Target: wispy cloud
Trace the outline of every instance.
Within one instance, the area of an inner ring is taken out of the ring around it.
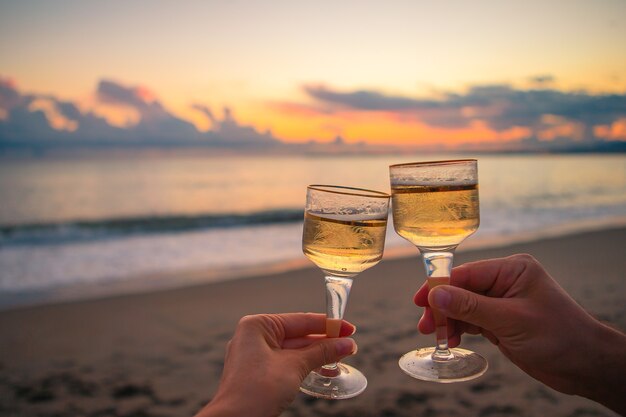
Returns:
[[[421,100],[398,96],[387,95],[373,90],[362,90],[342,92],[327,87],[323,85],[307,85],[302,88],[308,95],[320,101],[331,104],[355,109],[366,110],[379,110],[400,111],[426,109],[441,107],[441,103],[433,100]]]
[[[267,131],[261,134],[253,126],[243,125],[237,122],[232,111],[229,107],[223,107],[223,119],[216,119],[213,131],[218,141],[227,142],[225,143],[236,141],[243,143],[270,143],[275,141],[271,132]]]
[[[213,122],[212,130],[201,132],[191,123],[171,113],[148,88],[140,86],[127,86],[111,80],[103,80],[98,83],[95,95],[98,102],[113,106],[132,108],[139,116],[137,123],[126,127],[116,127],[90,110],[81,111],[75,102],[60,100],[52,95],[22,94],[12,80],[0,78],[0,143],[25,144],[46,144],[63,143],[88,145],[93,144],[149,144],[161,145],[218,144],[222,146],[261,145],[276,143],[277,139],[268,132],[260,133],[253,127],[240,124],[233,116],[230,110],[225,111],[222,119],[215,118],[207,106],[196,104],[195,108],[203,111]]]
[[[555,77],[549,74],[544,74],[542,75],[538,75],[527,78],[529,82],[534,85],[544,85],[542,86],[548,85],[554,83],[555,79]]]
[[[199,112],[205,116],[211,123],[211,124],[215,124],[217,121],[211,109],[207,106],[202,104],[195,103],[191,105],[191,108]]]
[[[200,140],[199,133],[193,124],[174,115],[168,111],[148,88],[140,86],[130,87],[108,80],[101,80],[97,88],[97,96],[100,101],[111,105],[128,106],[137,111],[140,117],[136,125],[128,129],[135,132],[135,137],[140,140],[169,141],[178,139],[185,140]]]

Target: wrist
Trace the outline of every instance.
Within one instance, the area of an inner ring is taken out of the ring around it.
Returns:
[[[583,355],[578,358],[579,362],[584,364],[577,379],[576,394],[600,403],[620,413],[626,413],[626,407],[623,400],[626,393],[626,389],[617,387],[623,387],[623,380],[626,369],[626,355],[622,352],[626,344],[626,335],[596,320],[596,325],[593,332],[589,334]]]

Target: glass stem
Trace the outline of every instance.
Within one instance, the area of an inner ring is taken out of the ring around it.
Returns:
[[[426,271],[428,281],[429,289],[430,290],[439,285],[449,285],[451,272],[453,263],[453,250],[445,252],[423,252],[422,256]],[[434,319],[436,327],[436,346],[432,356],[433,360],[438,361],[447,361],[454,357],[448,346],[447,325],[447,318],[434,309],[432,309]]]
[[[327,337],[331,337],[335,338],[339,336],[341,325],[341,321],[343,317],[348,299],[353,280],[350,278],[346,278],[329,275],[325,277],[326,295],[327,320],[326,325],[326,331]],[[328,370],[333,370],[337,369],[337,363],[333,363],[322,366]]]

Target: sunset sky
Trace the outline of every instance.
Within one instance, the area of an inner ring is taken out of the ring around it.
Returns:
[[[590,138],[626,141],[626,1],[453,1],[434,2],[400,1],[381,2],[211,1],[182,2],[164,1],[95,2],[87,1],[28,1],[0,1],[0,121],[13,136],[18,117],[43,112],[51,128],[62,133],[94,132],[111,126],[126,129],[141,126],[144,132],[162,132],[167,121],[167,132],[215,132],[226,137],[256,133],[288,142],[329,141],[339,134],[348,142],[418,144],[508,141],[532,137],[547,141],[562,138],[578,141]],[[62,103],[73,103],[78,111],[63,107]]]

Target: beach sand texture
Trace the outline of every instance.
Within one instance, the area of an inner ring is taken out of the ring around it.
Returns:
[[[219,383],[225,346],[239,318],[245,314],[297,311],[324,311],[324,292],[322,274],[318,269],[310,268],[271,275],[145,294],[17,309],[0,313],[0,416],[190,416],[210,399]],[[415,328],[421,312],[412,302],[412,296],[425,278],[416,252],[415,257],[384,261],[356,278],[346,315],[358,328],[355,338],[359,346],[358,354],[346,361],[364,372],[370,382],[367,390],[357,398],[341,401],[317,400],[301,394],[283,416],[482,416],[561,416],[566,417],[615,416],[611,411],[586,399],[560,394],[529,377],[513,365],[490,343],[477,336],[465,336],[462,345],[486,356],[490,367],[483,377],[470,382],[444,385],[417,381],[403,374],[397,366],[398,356],[416,347],[433,345],[433,335],[419,335]],[[458,254],[457,263],[524,252],[534,255],[575,299],[600,319],[622,330],[626,329],[626,256],[626,228],[587,233]]]

